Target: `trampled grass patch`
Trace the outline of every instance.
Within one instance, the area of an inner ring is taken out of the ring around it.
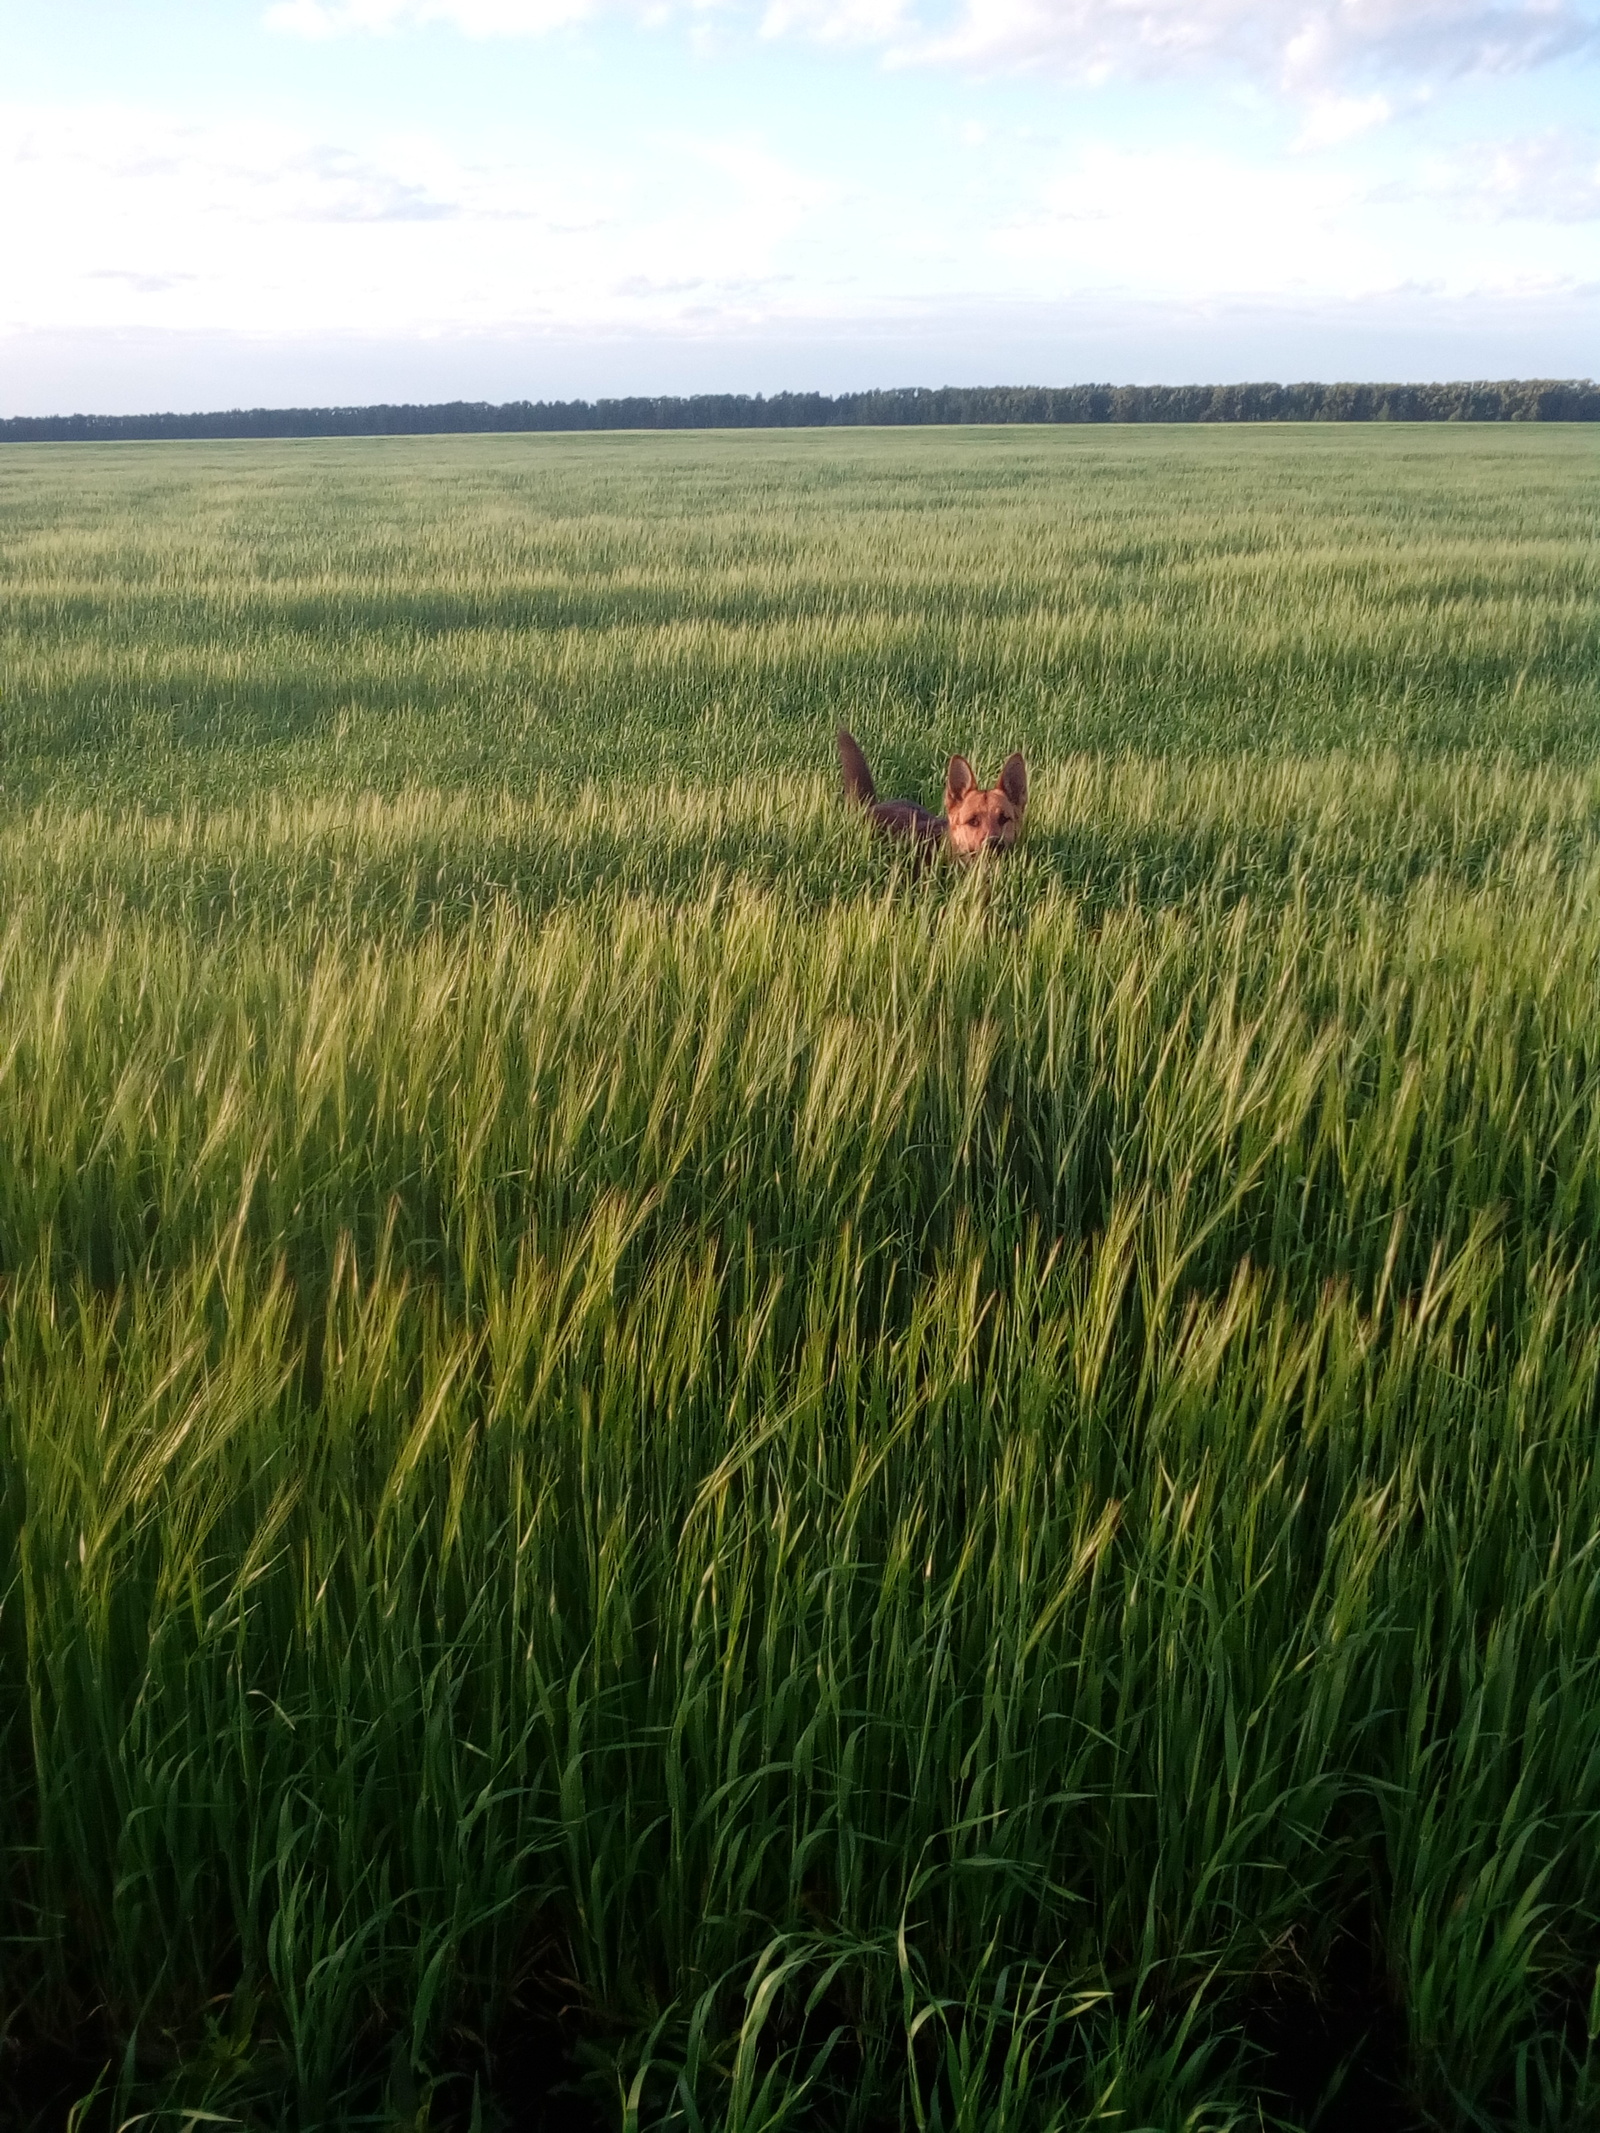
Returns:
[[[217,2113],[244,2126],[581,2124],[733,2129],[1329,2127],[1574,2127],[1600,2112],[1600,1020],[1600,466],[1586,432],[1164,432],[18,449],[0,460],[0,1387],[0,2078],[20,2123]],[[1027,840],[1004,870],[912,873],[843,814],[830,762],[843,718],[895,788],[933,797],[945,748],[1030,751]]]

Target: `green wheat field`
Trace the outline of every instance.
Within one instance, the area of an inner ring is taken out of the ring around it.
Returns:
[[[1225,2133],[1225,2129],[1576,2129],[1600,2114],[1600,431],[1418,428],[878,432],[8,448],[0,477],[0,2118],[14,2128],[681,2129],[681,2133]],[[914,873],[843,810],[832,753],[838,723],[860,735],[885,790],[937,803],[947,753],[1028,752],[1033,804],[1013,860]]]

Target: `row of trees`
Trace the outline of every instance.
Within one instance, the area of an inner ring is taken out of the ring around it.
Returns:
[[[1334,383],[1144,386],[906,388],[838,395],[784,392],[770,397],[727,394],[566,401],[234,410],[207,413],[104,416],[17,417],[0,421],[0,442],[255,438],[586,430],[816,427],[845,425],[1270,422],[1290,421],[1600,421],[1600,387],[1592,381],[1515,380],[1424,384]]]

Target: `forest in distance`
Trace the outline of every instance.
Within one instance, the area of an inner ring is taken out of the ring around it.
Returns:
[[[0,2123],[17,2133],[222,2126],[285,2133],[1572,2133],[1600,2116],[1600,431],[1586,426],[1333,424],[925,428],[14,447],[0,461]],[[949,753],[1029,763],[1024,835],[1004,862],[914,868],[842,804],[837,727],[859,735],[883,791],[937,804]]]
[[[235,410],[115,416],[84,414],[0,419],[0,442],[86,441],[617,430],[996,424],[1600,421],[1600,386],[1588,380],[1515,380],[1417,384],[1338,383],[1116,386],[904,388],[829,395],[816,392],[631,397],[568,401],[477,402]]]

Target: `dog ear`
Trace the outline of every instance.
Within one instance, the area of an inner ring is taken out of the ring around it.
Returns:
[[[1028,784],[1026,767],[1023,755],[1019,752],[1015,752],[1007,758],[1000,775],[999,787],[1016,808],[1019,815],[1025,810],[1027,804]]]
[[[975,777],[970,764],[963,755],[955,755],[950,759],[947,775],[945,794],[946,811],[976,785]]]
[[[846,800],[865,806],[871,806],[876,800],[875,786],[863,752],[852,735],[841,726],[836,736]]]

